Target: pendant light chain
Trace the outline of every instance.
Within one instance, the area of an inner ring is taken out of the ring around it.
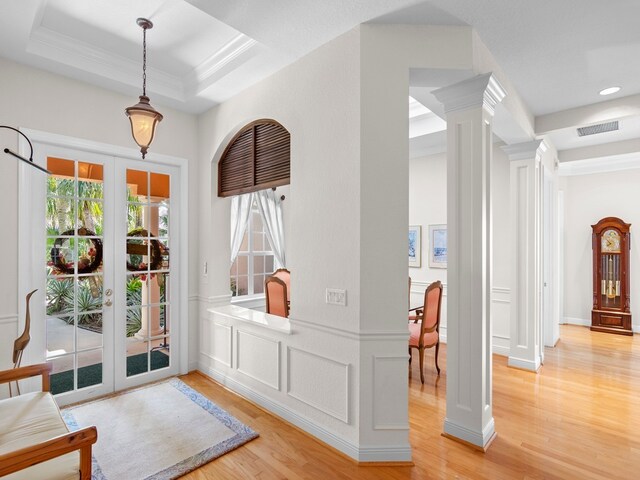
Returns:
[[[146,96],[146,32],[147,28],[143,27],[143,96]]]

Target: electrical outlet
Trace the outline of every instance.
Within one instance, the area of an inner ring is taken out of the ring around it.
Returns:
[[[340,289],[336,289],[326,288],[326,303],[335,305],[346,306],[346,290]]]

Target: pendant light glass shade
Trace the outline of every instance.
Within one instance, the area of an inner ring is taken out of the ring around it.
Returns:
[[[143,160],[147,151],[154,138],[156,126],[164,117],[150,105],[149,97],[146,96],[146,31],[153,27],[153,23],[147,19],[143,18],[138,18],[137,23],[143,30],[143,90],[142,94],[139,98],[139,102],[135,105],[125,109],[126,113],[130,120],[132,135],[135,141],[140,147]]]
[[[139,103],[133,106],[126,108],[126,113],[130,120],[132,135],[135,141],[141,149],[142,157],[144,160],[148,147],[152,143],[157,125],[164,117],[152,107],[149,102],[149,98],[145,96],[139,96]]]

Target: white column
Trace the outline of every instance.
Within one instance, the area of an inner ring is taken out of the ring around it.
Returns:
[[[485,450],[496,435],[492,412],[492,372],[491,331],[491,200],[490,189],[492,150],[492,120],[496,105],[507,95],[492,74],[485,74],[433,91],[436,98],[444,104],[447,120],[447,221],[448,225],[447,314],[447,408],[443,434]]]
[[[540,347],[541,309],[541,207],[542,172],[541,168],[542,140],[536,140],[502,147],[510,159],[510,192],[512,245],[511,258],[511,298],[510,353],[507,365],[536,372],[539,368],[541,363]]]

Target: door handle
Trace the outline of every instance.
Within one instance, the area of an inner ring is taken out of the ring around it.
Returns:
[[[112,306],[112,301],[109,299],[107,299],[104,304],[104,305],[108,307]]]

